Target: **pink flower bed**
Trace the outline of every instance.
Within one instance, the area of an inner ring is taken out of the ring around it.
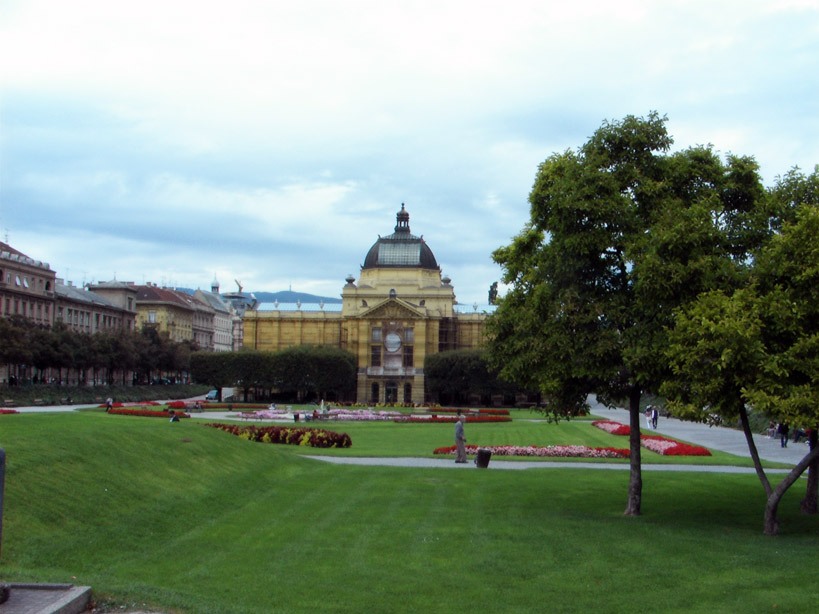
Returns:
[[[458,421],[458,416],[442,416],[434,415],[430,416],[420,415],[412,415],[398,418],[395,418],[394,422],[407,423],[454,423]],[[500,416],[482,415],[471,415],[466,417],[466,422],[471,423],[510,422],[513,418]]]
[[[368,409],[354,410],[339,408],[329,409],[328,415],[333,419],[347,421],[388,421],[393,420],[401,416],[401,412],[385,410],[373,411]]]
[[[683,443],[658,435],[647,435],[641,434],[641,445],[647,449],[661,455],[672,456],[711,456],[711,452],[706,448]],[[613,421],[596,421],[591,424],[596,427],[615,435],[630,435],[631,430],[629,426]]]
[[[630,427],[614,421],[593,421],[592,425],[608,432],[614,435],[630,435]]]
[[[510,415],[509,410],[503,409],[480,408],[476,410],[451,408],[433,408],[427,409],[427,413],[440,414],[456,413],[461,410],[466,415],[477,413],[482,414],[506,416]]]
[[[467,453],[476,454],[479,449],[488,449],[493,455],[500,456],[560,457],[567,458],[629,458],[629,450],[610,448],[592,448],[578,445],[541,447],[537,446],[484,446],[466,445]],[[456,450],[455,445],[434,450],[433,454],[455,454]]]
[[[711,456],[710,451],[703,447],[690,445],[660,436],[641,435],[641,445],[646,448],[659,454],[669,456]]]

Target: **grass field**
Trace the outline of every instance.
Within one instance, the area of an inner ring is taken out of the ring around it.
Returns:
[[[782,534],[775,538],[762,536],[763,494],[755,475],[644,473],[643,517],[624,518],[628,473],[584,469],[495,471],[337,466],[302,458],[303,448],[251,443],[187,419],[175,424],[159,419],[79,413],[0,416],[0,443],[8,453],[0,577],[7,581],[71,581],[92,586],[98,599],[111,599],[115,604],[148,603],[164,610],[196,613],[487,611],[514,612],[807,612],[819,597],[815,572],[819,518],[799,515],[798,504],[805,488],[799,483],[781,505]],[[412,447],[425,451],[450,443],[452,426],[366,423],[338,425],[353,437],[353,450],[370,455],[404,454]],[[579,443],[604,446],[588,438],[611,437],[581,424],[514,423],[470,426],[468,436],[477,443]],[[513,440],[538,434],[543,442]]]

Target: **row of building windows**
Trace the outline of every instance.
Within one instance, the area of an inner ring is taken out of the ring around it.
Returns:
[[[35,284],[35,280],[24,275],[14,274],[13,282],[15,287],[20,287],[24,289],[32,289]],[[36,280],[38,288],[41,291],[46,290],[44,291],[51,292],[51,281],[45,281],[41,278]],[[8,285],[12,285],[12,273],[5,273],[5,280]],[[2,270],[0,270],[0,280],[2,280],[4,274]]]
[[[58,307],[56,317],[57,320],[76,327],[90,328],[92,320],[92,312],[75,309],[65,309],[62,307]],[[114,316],[97,313],[93,313],[94,330],[109,329],[116,329],[122,327],[122,318]]]
[[[41,319],[50,320],[50,304],[33,301],[29,301],[13,298],[5,297],[3,315],[20,315],[40,320]]]

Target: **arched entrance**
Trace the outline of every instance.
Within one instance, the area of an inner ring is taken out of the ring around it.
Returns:
[[[385,403],[398,403],[398,384],[394,381],[388,381],[385,385]]]

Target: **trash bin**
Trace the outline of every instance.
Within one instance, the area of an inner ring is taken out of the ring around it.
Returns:
[[[491,451],[487,449],[478,449],[476,457],[475,462],[478,468],[487,468],[491,457]]]

